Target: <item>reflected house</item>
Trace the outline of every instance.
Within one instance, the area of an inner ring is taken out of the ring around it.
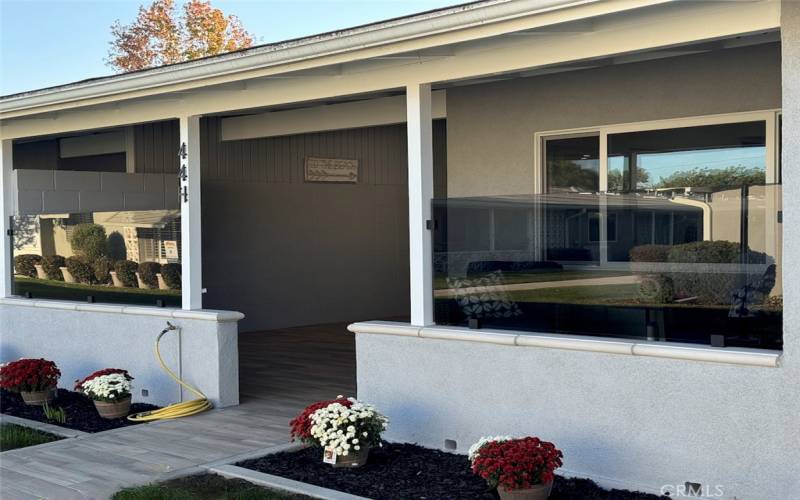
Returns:
[[[15,219],[15,254],[32,254],[44,256],[57,255],[68,257],[75,255],[70,239],[73,230],[78,224],[93,223],[103,227],[109,240],[109,253],[117,260],[131,260],[135,262],[157,262],[163,264],[180,262],[180,210],[150,210],[148,211],[128,211],[98,212],[82,214],[52,214],[22,217]]]

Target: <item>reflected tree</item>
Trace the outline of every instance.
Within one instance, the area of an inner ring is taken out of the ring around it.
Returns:
[[[39,221],[38,216],[27,215],[29,216],[23,216],[15,217],[13,221],[13,245],[15,250],[20,250],[26,247],[38,244],[39,232]]]

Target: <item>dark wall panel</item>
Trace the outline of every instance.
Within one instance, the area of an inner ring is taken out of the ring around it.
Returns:
[[[209,290],[204,297],[204,307],[244,311],[246,317],[239,326],[243,332],[301,325],[408,316],[409,312],[407,160],[406,128],[404,124],[238,141],[220,142],[220,119],[211,118],[202,120],[203,242],[203,285]],[[359,180],[357,184],[305,183],[302,175],[306,156],[359,159]],[[437,196],[443,195],[446,185],[446,125],[443,119],[434,123],[435,180]]]
[[[177,172],[179,167],[178,153],[179,147],[179,124],[177,120],[171,120],[134,125],[134,157],[135,171],[143,173],[162,173]]]

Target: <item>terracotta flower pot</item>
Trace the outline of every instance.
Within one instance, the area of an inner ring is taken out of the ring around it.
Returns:
[[[130,410],[131,402],[131,396],[129,396],[116,402],[110,403],[98,401],[94,400],[94,404],[100,416],[106,419],[113,419],[127,416]]]
[[[28,405],[32,405],[41,406],[51,402],[55,397],[57,389],[54,386],[41,391],[34,391],[30,392],[24,391],[20,392],[24,402]]]
[[[360,467],[366,464],[369,457],[370,447],[364,446],[361,450],[355,451],[351,449],[347,456],[337,456],[335,464],[330,464],[335,468],[347,468]]]
[[[502,500],[545,500],[549,497],[553,483],[537,485],[531,488],[515,490],[507,490],[502,487],[498,487],[498,493],[501,499]]]

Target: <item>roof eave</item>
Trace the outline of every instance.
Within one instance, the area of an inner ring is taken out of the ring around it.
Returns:
[[[169,91],[168,86],[193,83],[200,87],[204,80],[232,75],[259,68],[277,68],[291,64],[364,49],[389,45],[403,41],[489,24],[525,16],[530,16],[599,2],[601,0],[491,0],[486,2],[457,6],[451,10],[437,11],[429,16],[404,18],[327,35],[300,39],[283,44],[279,44],[149,70],[124,74],[0,98],[0,117],[19,116],[38,113],[41,107],[65,105],[93,98],[119,95],[122,99],[126,93],[151,89],[153,94]],[[662,3],[668,0],[622,0],[614,3],[619,5],[617,10],[626,10],[650,4]]]

